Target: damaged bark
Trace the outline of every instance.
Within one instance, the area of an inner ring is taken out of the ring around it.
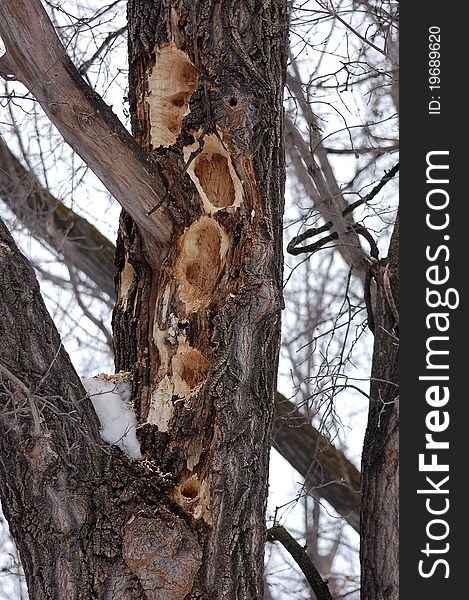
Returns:
[[[87,600],[91,598],[140,599],[156,598],[172,600],[187,597],[197,573],[202,550],[186,518],[167,497],[167,481],[142,463],[128,460],[115,448],[104,444],[99,435],[97,418],[80,380],[62,346],[58,333],[43,303],[32,268],[18,250],[6,229],[0,220],[0,288],[3,292],[0,307],[0,459],[1,501],[22,558],[30,598],[41,599]]]
[[[11,451],[4,454],[7,514],[24,559],[28,582],[35,598],[145,598],[166,600],[236,598],[261,599],[269,449],[279,348],[282,274],[282,226],[284,175],[282,94],[285,77],[288,23],[287,2],[191,0],[129,1],[130,95],[133,132],[141,149],[79,76],[66,55],[39,1],[7,0],[0,5],[0,32],[7,49],[0,72],[20,79],[39,100],[47,115],[123,206],[116,257],[117,301],[113,321],[117,370],[133,374],[133,402],[145,461],[134,463],[98,442],[96,419],[81,386],[40,303],[36,287],[34,306],[25,302],[25,324],[32,313],[46,324],[36,350],[37,369],[18,368],[11,350],[22,340],[14,338],[4,351],[5,402],[8,406],[17,396],[36,399],[40,387],[47,380],[46,399],[36,420],[27,415],[18,431],[6,419]],[[55,531],[66,540],[64,561],[59,546],[47,542],[49,567],[37,580],[37,569],[46,559],[37,555]],[[41,444],[52,445],[51,467],[26,457],[43,453]],[[36,514],[39,505],[46,519],[29,521],[29,536],[20,523],[26,513]],[[75,409],[80,418],[76,436],[68,434]],[[18,279],[11,286],[17,295],[29,295]],[[24,475],[8,471],[13,460]],[[22,485],[25,476],[33,496]]]
[[[45,240],[75,268],[84,272],[102,292],[114,297],[113,262],[115,247],[93,225],[72,211],[40,185],[34,174],[23,167],[19,161],[0,138],[0,196],[26,227],[39,239]],[[293,403],[277,392],[275,396],[275,413],[272,435],[272,445],[306,480],[316,498],[325,498],[358,532],[360,507],[360,474],[340,450],[336,448],[298,411]]]
[[[281,224],[284,177],[282,113],[281,105],[286,59],[287,14],[283,3],[230,3],[210,1],[152,3],[132,0],[129,4],[130,102],[134,136],[148,153],[171,171],[182,173],[190,193],[177,201],[184,214],[176,224],[171,248],[165,257],[142,253],[143,243],[139,230],[127,215],[122,216],[117,251],[118,270],[117,281],[118,296],[114,317],[117,369],[133,372],[136,407],[142,450],[161,472],[170,474],[174,487],[171,498],[192,518],[205,552],[197,584],[204,598],[262,598],[261,566],[265,539],[264,517],[267,489],[268,451],[272,421],[279,338],[282,269]]]

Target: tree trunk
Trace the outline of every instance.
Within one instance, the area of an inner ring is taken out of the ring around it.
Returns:
[[[82,270],[94,283],[98,290],[114,297],[113,265],[115,248],[93,225],[69,209],[42,186],[33,173],[25,169],[0,138],[0,197],[36,238],[44,240],[63,256],[66,262],[78,270]],[[316,497],[325,499],[359,532],[360,494],[360,474],[340,450],[334,447],[289,400],[277,391],[275,398],[275,412],[272,435],[272,443],[277,451],[308,481],[308,486]]]
[[[399,287],[399,221],[397,220],[391,240],[388,259],[372,268],[377,284],[377,296],[375,306],[375,339],[372,368],[369,417],[364,443],[362,462],[361,558],[361,600],[397,600],[399,592],[398,553],[398,509],[399,491],[398,468],[399,453],[398,444],[399,409],[398,364],[399,334],[398,309]]]
[[[144,599],[152,598],[171,599],[184,598],[190,591],[198,569],[201,552],[199,543],[182,516],[177,516],[177,507],[168,500],[163,479],[140,463],[127,460],[116,448],[103,444],[99,435],[97,418],[43,303],[32,268],[19,251],[0,220],[0,288],[3,292],[0,308],[0,493],[3,507],[21,556],[30,598],[35,600]],[[145,556],[141,542],[148,541],[148,535],[152,539]],[[170,558],[160,551],[164,547]]]
[[[38,95],[48,115],[137,221],[123,213],[117,248],[117,301],[114,317],[116,368],[133,376],[133,399],[145,461],[133,462],[99,440],[96,418],[40,299],[34,275],[3,228],[0,250],[6,257],[0,272],[5,293],[0,316],[5,325],[2,349],[2,500],[24,563],[30,595],[35,598],[92,598],[176,600],[261,599],[269,448],[279,347],[282,274],[282,223],[284,176],[282,98],[285,73],[288,27],[287,2],[275,0],[129,1],[131,111],[134,135],[151,160],[135,149],[106,106],[85,86],[62,51],[39,2],[2,2],[0,30],[8,51],[0,66],[1,74],[14,74]],[[141,173],[137,193],[133,203],[130,184]],[[37,44],[37,60],[31,61],[27,49]],[[68,102],[48,101],[51,94]]]
[[[204,552],[194,588],[205,598],[261,598],[269,447],[279,345],[282,269],[281,248],[284,174],[282,101],[287,45],[287,13],[283,2],[225,2],[205,0],[162,2],[131,0],[128,6],[130,65],[130,103],[134,136],[149,154],[166,166],[169,187],[173,172],[183,179],[188,192],[179,199],[180,214],[175,214],[174,241],[166,254],[151,252],[139,229],[126,214],[122,215],[117,250],[117,301],[114,317],[116,368],[133,374],[135,406],[142,449],[153,468],[166,475],[172,486],[170,496],[187,516]]]

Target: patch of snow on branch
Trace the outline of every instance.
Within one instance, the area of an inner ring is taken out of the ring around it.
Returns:
[[[119,373],[115,375],[100,374],[90,378],[82,377],[82,382],[90,398],[101,425],[100,433],[103,440],[109,444],[118,446],[127,456],[133,459],[143,459],[140,449],[140,444],[136,436],[136,422],[135,413],[129,407],[128,403],[131,398],[131,385],[127,374]]]

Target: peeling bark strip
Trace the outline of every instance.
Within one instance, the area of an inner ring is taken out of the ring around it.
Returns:
[[[117,369],[132,371],[140,440],[147,458],[173,481],[172,498],[191,519],[204,553],[192,592],[206,599],[261,599],[269,447],[279,345],[282,272],[282,224],[284,176],[282,98],[285,73],[288,23],[286,3],[277,1],[177,0],[170,1],[130,0],[128,5],[131,113],[134,136],[153,159],[166,166],[166,178],[182,177],[189,193],[172,196],[184,218],[175,218],[171,247],[164,257],[143,252],[144,241],[128,215],[122,215],[117,251],[117,280],[118,298],[114,315]]]

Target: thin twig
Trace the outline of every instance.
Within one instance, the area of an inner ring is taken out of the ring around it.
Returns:
[[[323,7],[331,16],[335,18],[340,22],[348,29],[353,33],[361,40],[375,50],[387,58],[395,67],[399,67],[399,63],[385,50],[377,46],[367,38],[358,32],[353,26],[348,23],[341,17],[339,15],[336,9],[331,6],[331,9],[324,2],[319,2],[319,5]]]
[[[30,407],[31,413],[33,419],[35,436],[38,438],[41,434],[41,422],[38,409],[36,404],[34,395],[28,387],[10,371],[7,367],[0,363],[0,373],[7,377],[10,381],[15,387],[19,388],[26,398]]]
[[[315,243],[304,247],[297,246],[305,240],[330,230],[333,225],[332,221],[328,221],[323,225],[317,228],[312,228],[305,231],[291,240],[287,247],[287,251],[291,254],[296,255],[305,252],[315,252],[326,243],[334,239],[338,239],[339,235],[335,232]],[[389,181],[396,175],[399,170],[399,163],[397,163],[390,171],[386,173],[377,185],[364,197],[359,199],[345,208],[342,213],[342,216],[346,216],[359,206],[372,200]],[[370,255],[377,258],[377,252],[376,245],[373,238],[365,228],[358,224],[353,224],[352,229],[367,239],[372,250]]]
[[[78,70],[81,75],[84,75],[97,58],[98,59],[102,53],[106,48],[114,39],[122,34],[127,30],[127,26],[123,26],[117,30],[109,33],[106,37],[101,45],[89,59],[83,62],[81,66],[78,67]]]
[[[268,541],[272,541],[276,540],[280,542],[289,553],[302,571],[316,596],[317,600],[333,600],[332,596],[326,583],[323,579],[303,547],[293,538],[283,526],[274,526],[267,531],[267,537]]]

